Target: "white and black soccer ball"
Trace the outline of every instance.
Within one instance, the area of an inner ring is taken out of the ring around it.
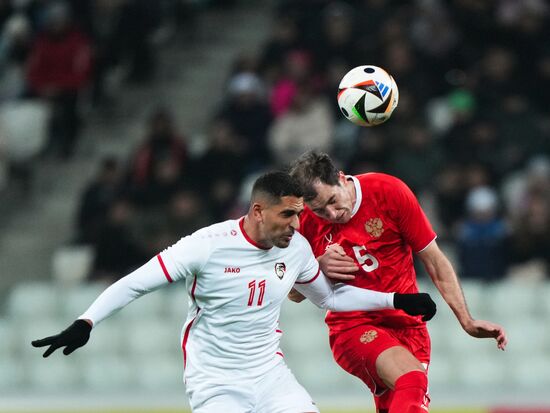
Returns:
[[[383,69],[379,67],[371,65],[365,65],[353,68],[343,77],[340,83],[337,98],[339,107],[344,116],[350,121],[359,126],[374,126],[383,123],[389,119],[392,113],[397,106],[399,97],[398,87],[393,77]]]

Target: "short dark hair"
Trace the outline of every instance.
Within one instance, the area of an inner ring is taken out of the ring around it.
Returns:
[[[296,179],[302,188],[305,202],[313,200],[318,195],[313,186],[318,181],[325,184],[333,186],[338,185],[339,181],[339,171],[334,164],[328,154],[314,151],[308,151],[302,155],[292,163],[289,169],[290,175]]]
[[[303,192],[301,187],[297,180],[288,173],[283,171],[273,171],[261,175],[255,182],[252,189],[251,199],[254,200],[260,195],[265,196],[267,195],[269,201],[273,204],[277,204],[281,202],[281,198],[285,196],[303,197]]]

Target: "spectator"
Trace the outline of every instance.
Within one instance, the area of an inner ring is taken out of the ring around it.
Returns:
[[[175,242],[184,236],[189,235],[206,225],[209,225],[214,221],[210,215],[208,206],[197,192],[189,189],[182,189],[175,193],[170,201],[168,211],[168,223],[172,241]]]
[[[80,121],[78,111],[78,100],[90,80],[92,65],[91,45],[86,35],[72,22],[69,8],[65,2],[54,2],[47,9],[46,29],[39,34],[31,50],[28,62],[27,77],[28,85],[31,95],[51,100],[54,108],[54,112],[50,126],[50,140],[53,149],[65,158],[72,155],[78,136]]]
[[[309,149],[328,150],[332,145],[331,139],[334,123],[329,104],[324,97],[314,93],[309,84],[300,84],[293,99],[292,105],[289,111],[275,121],[270,131],[269,144],[276,164],[280,166],[287,164]]]
[[[97,242],[95,245],[95,258],[93,263],[92,272],[89,278],[95,281],[99,280],[111,283],[115,281],[123,274],[127,273],[136,268],[146,259],[146,255],[137,235],[135,234],[136,220],[134,205],[126,199],[118,198],[109,208],[106,221],[100,228]],[[124,250],[124,254],[119,253]]]
[[[294,98],[300,85],[311,81],[312,74],[311,69],[311,58],[307,52],[303,51],[293,51],[285,56],[283,70],[280,78],[276,80],[271,90],[270,97],[270,106],[272,114],[275,118],[279,117],[285,113],[290,109]]]
[[[269,161],[269,154],[266,143],[267,131],[272,121],[272,117],[264,95],[262,80],[254,73],[239,73],[229,81],[228,92],[228,99],[216,117],[225,119],[236,133],[243,138],[244,147],[243,161],[249,170],[256,170]]]
[[[390,163],[390,169],[391,173],[398,177],[407,181],[407,183],[416,194],[427,189],[431,184],[432,178],[439,169],[442,162],[442,156],[437,145],[429,131],[425,127],[415,124],[403,128],[403,133],[397,138],[399,139],[398,146],[399,150],[395,151]]]
[[[111,206],[120,194],[121,190],[121,185],[122,171],[118,161],[114,158],[108,157],[102,160],[97,173],[92,182],[87,186],[82,195],[77,213],[77,242],[88,243],[95,244],[98,240],[98,232],[105,222],[107,218],[107,214]]]
[[[230,208],[234,195],[238,191],[239,185],[246,171],[246,167],[242,161],[245,151],[245,145],[240,137],[236,135],[228,121],[224,119],[215,119],[210,128],[210,142],[206,152],[197,159],[193,168],[194,176],[193,180],[201,181],[201,191],[205,197],[213,215],[213,221],[225,219],[228,207]]]
[[[164,202],[169,198],[171,194],[162,194],[162,189],[168,189],[167,186],[174,187],[182,178],[188,166],[188,155],[186,141],[176,130],[172,115],[167,109],[159,109],[154,112],[149,121],[147,133],[143,142],[138,148],[130,163],[129,180],[132,190],[143,204],[154,204],[162,201],[156,197],[160,196]]]
[[[32,37],[31,27],[27,19],[22,14],[18,14],[11,17],[6,23],[0,37],[0,102],[17,99],[23,96],[25,89],[25,83],[24,64],[28,56],[31,47]]]
[[[523,213],[513,220],[513,232],[509,240],[511,253],[511,261],[516,265],[515,272],[522,267],[531,270],[538,268],[530,277],[541,278],[550,276],[550,200],[547,187],[546,194],[535,192],[531,194],[525,209]]]
[[[467,218],[460,224],[457,240],[458,252],[462,278],[472,278],[484,281],[494,281],[503,278],[506,272],[507,260],[506,242],[507,238],[507,229],[503,219],[499,216],[497,195],[495,189],[488,187],[479,187],[468,192],[466,202]]]

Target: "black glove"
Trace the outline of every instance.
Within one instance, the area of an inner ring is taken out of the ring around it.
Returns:
[[[84,346],[88,341],[92,327],[87,321],[79,319],[66,329],[56,335],[41,339],[32,341],[32,346],[39,347],[50,346],[43,355],[43,357],[47,357],[60,347],[65,347],[63,354],[68,355],[78,348]]]
[[[413,316],[422,315],[422,320],[427,321],[433,318],[436,313],[436,305],[428,293],[416,293],[406,294],[394,293],[394,305],[395,309],[400,309]]]

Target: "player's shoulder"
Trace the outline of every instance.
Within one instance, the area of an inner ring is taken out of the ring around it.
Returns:
[[[237,237],[239,224],[237,220],[225,220],[227,221],[219,222],[202,228],[189,235],[193,240],[207,246],[205,245],[215,246],[230,242]]]
[[[311,248],[310,244],[306,238],[303,234],[299,232],[295,232],[292,238],[292,240],[289,246],[291,250],[295,252],[298,255],[303,257],[306,253],[311,253]]]

